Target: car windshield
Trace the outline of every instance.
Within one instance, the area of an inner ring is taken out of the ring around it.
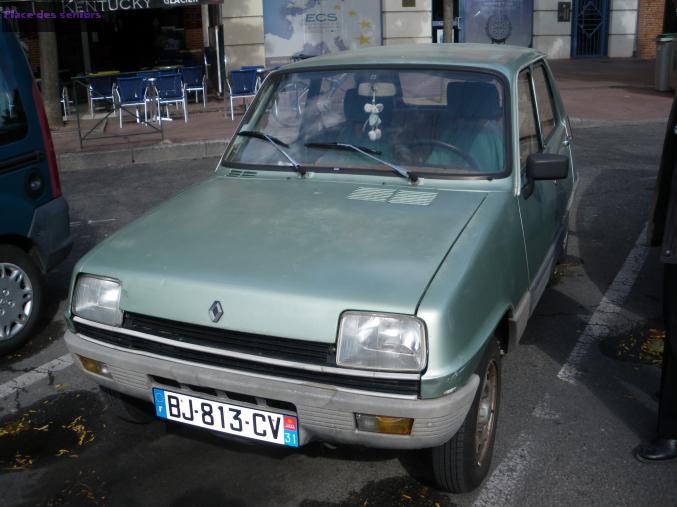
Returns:
[[[401,175],[418,174],[494,177],[506,171],[508,158],[503,83],[489,73],[448,70],[411,69],[332,70],[283,73],[267,80],[255,109],[249,113],[224,158],[224,165],[292,166],[299,171],[324,169],[334,171],[382,170]]]

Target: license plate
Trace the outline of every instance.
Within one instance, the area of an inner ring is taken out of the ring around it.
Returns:
[[[153,397],[157,417],[220,432],[292,447],[298,447],[298,421],[297,417],[234,405],[168,391],[153,387]]]

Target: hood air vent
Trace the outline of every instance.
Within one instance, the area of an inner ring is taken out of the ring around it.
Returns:
[[[347,198],[349,199],[370,201],[381,202],[386,202],[395,192],[394,190],[386,189],[373,188],[363,187],[359,187],[350,194]]]
[[[247,170],[231,169],[227,175],[228,177],[239,178],[249,178],[256,177],[258,173],[255,171]]]
[[[394,204],[403,204],[425,206],[430,205],[436,197],[438,193],[430,192],[408,191],[401,190],[388,200],[389,203]]]
[[[398,191],[387,189],[363,187],[359,187],[346,197],[349,199],[379,202],[386,202],[392,204],[400,204],[424,206],[430,205],[436,197],[437,193],[431,192],[427,192],[400,190]]]

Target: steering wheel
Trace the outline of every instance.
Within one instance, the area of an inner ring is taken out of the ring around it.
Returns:
[[[293,82],[285,84],[276,91],[277,96],[275,98],[272,105],[272,117],[280,124],[285,127],[294,127],[298,125],[302,117],[309,89],[305,83]],[[286,104],[278,103],[278,98],[286,98]]]
[[[428,139],[420,139],[416,141],[408,143],[403,143],[406,147],[425,146],[439,146],[453,152],[462,158],[470,168],[476,171],[481,171],[477,163],[471,155],[465,151],[452,144],[434,139],[426,138]]]

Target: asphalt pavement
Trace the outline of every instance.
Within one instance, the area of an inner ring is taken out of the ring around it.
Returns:
[[[330,448],[318,443],[296,450],[243,443],[157,421],[147,425],[131,425],[117,420],[107,409],[95,386],[70,364],[62,339],[62,314],[71,268],[81,255],[134,218],[189,185],[208,177],[217,161],[210,159],[62,173],[63,187],[70,204],[76,247],[66,263],[49,277],[49,294],[54,302],[40,331],[27,347],[0,362],[0,496],[4,505],[358,505],[675,505],[677,501],[677,462],[647,465],[636,462],[630,451],[642,439],[651,437],[655,425],[659,376],[654,337],[660,337],[661,268],[655,249],[647,248],[645,236],[665,124],[658,121],[642,124],[576,128],[574,140],[580,184],[570,226],[569,253],[545,293],[518,349],[504,358],[502,400],[492,474],[476,492],[466,495],[445,495],[428,486],[426,452],[401,453],[352,447]]]

